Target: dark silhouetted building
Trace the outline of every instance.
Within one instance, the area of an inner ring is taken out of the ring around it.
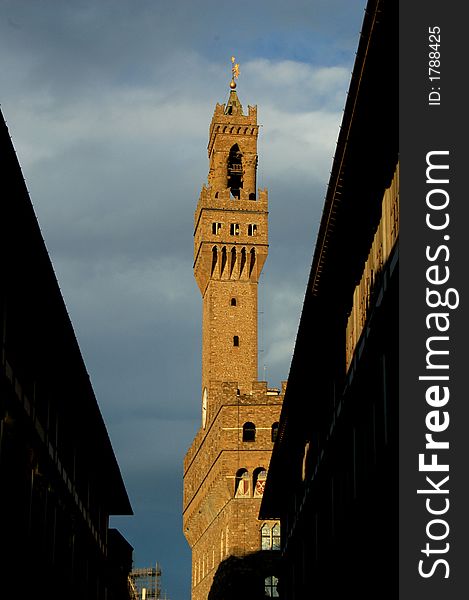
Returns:
[[[328,600],[345,597],[392,599],[398,596],[398,388],[398,244],[399,216],[397,0],[370,0],[367,6],[320,225],[281,416],[261,508],[261,518],[281,518],[281,550],[283,563],[282,596],[285,600],[311,598]]]
[[[260,551],[241,556],[230,555],[218,565],[207,600],[261,600],[266,597],[279,597],[278,583],[281,578],[281,565],[279,553],[275,551]]]
[[[121,537],[108,531],[109,515],[131,515],[132,511],[123,481],[31,203],[5,122],[0,114],[0,160],[1,168],[0,237],[0,514],[2,521],[0,536],[0,597],[64,598],[86,600],[120,600],[126,598],[127,583],[119,585],[113,574],[131,568],[132,547]]]

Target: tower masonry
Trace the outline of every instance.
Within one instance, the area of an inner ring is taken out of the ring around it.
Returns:
[[[248,107],[248,116],[244,114],[235,90],[231,90],[227,106],[217,104],[210,128],[208,150],[210,165],[207,186],[203,186],[195,214],[194,251],[194,273],[203,298],[202,351],[202,389],[208,389],[211,381],[237,381],[242,392],[249,392],[253,381],[257,380],[257,285],[268,250],[268,205],[267,190],[256,191],[257,145],[258,128],[257,121],[257,107]]]
[[[209,132],[208,154],[209,160],[208,182],[202,188],[195,213],[194,232],[194,274],[202,296],[202,353],[201,426],[185,457],[184,472],[183,524],[185,536],[192,550],[192,600],[206,600],[217,568],[221,561],[230,555],[242,556],[260,550],[274,550],[279,547],[280,525],[275,521],[258,521],[258,515],[286,385],[282,382],[282,389],[269,388],[266,382],[258,381],[257,364],[258,281],[268,252],[268,190],[256,190],[257,150],[257,107],[249,106],[245,115],[232,80],[228,103],[216,105]]]

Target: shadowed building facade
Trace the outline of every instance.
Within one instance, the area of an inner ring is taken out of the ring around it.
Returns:
[[[398,596],[398,268],[399,199],[397,42],[398,38],[397,3],[391,0],[369,0],[366,11],[309,277],[285,398],[260,513],[262,518],[280,518],[282,529],[282,569],[281,594],[287,600],[302,598],[331,599],[347,597],[394,599]]]
[[[110,515],[131,515],[132,511],[122,478],[34,212],[6,125],[0,114],[0,156],[2,175],[2,196],[0,204],[0,255],[2,263],[0,279],[0,513],[2,520],[0,539],[0,597],[66,598],[81,600],[124,600],[127,596],[127,576],[132,566],[132,548],[117,531],[108,528]]]
[[[192,600],[206,600],[219,563],[231,554],[240,557],[263,548],[269,550],[279,545],[279,526],[275,520],[257,521],[258,514],[285,389],[269,389],[266,383],[257,380],[257,358],[258,282],[268,251],[268,190],[256,190],[257,148],[257,107],[250,106],[244,115],[233,80],[228,103],[216,106],[210,127],[208,149],[209,163],[208,186],[203,186],[195,213],[194,236],[194,274],[202,296],[202,425],[185,457],[183,523],[184,533],[192,550]]]

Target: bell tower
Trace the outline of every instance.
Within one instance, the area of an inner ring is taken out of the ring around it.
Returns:
[[[244,114],[235,89],[231,89],[227,106],[217,103],[210,127],[208,149],[209,164],[208,185],[203,187],[195,215],[194,248],[194,274],[203,298],[203,313],[202,390],[210,390],[210,381],[236,381],[241,392],[249,392],[253,381],[257,380],[257,288],[260,274],[268,253],[267,190],[256,191],[257,143],[258,132],[257,107],[248,106],[248,115]]]
[[[257,347],[258,282],[268,251],[268,190],[256,190],[258,124],[256,106],[249,106],[245,115],[236,91],[237,66],[232,58],[233,74],[227,104],[216,104],[210,127],[208,147],[209,169],[207,184],[202,187],[195,213],[194,230],[194,275],[202,296],[202,424],[184,459],[183,528],[192,552],[192,600],[206,600],[219,564],[229,556],[241,557],[253,552],[272,549],[280,530],[276,521],[259,522],[258,515],[285,388],[273,389],[257,379]]]

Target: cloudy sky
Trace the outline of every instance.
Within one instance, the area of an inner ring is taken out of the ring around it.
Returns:
[[[193,215],[202,183],[206,182],[208,128],[216,102],[227,101],[232,54],[240,65],[238,95],[244,107],[257,103],[260,123],[258,185],[269,189],[270,251],[259,290],[260,328],[259,378],[276,387],[287,376],[316,235],[363,16],[366,0],[258,0],[229,2],[217,0],[0,0],[0,101],[57,276],[136,515],[112,520],[134,547],[134,564],[141,567],[159,562],[163,570],[163,587],[171,600],[189,599],[190,553],[182,533],[182,459],[200,423],[201,298],[192,273]]]

